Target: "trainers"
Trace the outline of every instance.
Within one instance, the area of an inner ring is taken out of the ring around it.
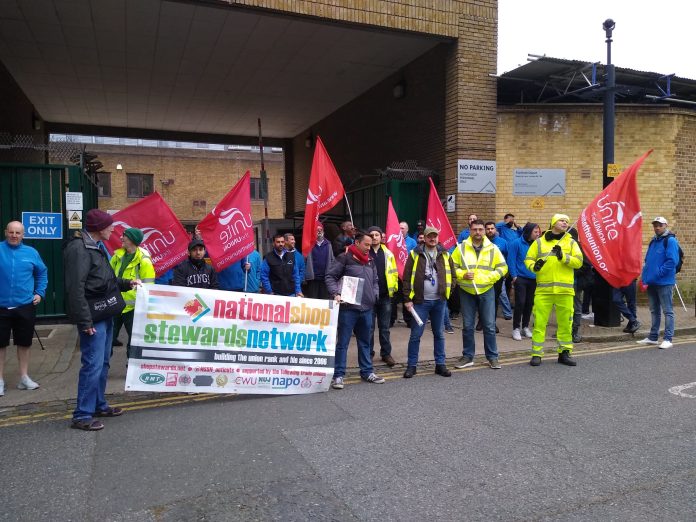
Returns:
[[[631,333],[632,334],[639,330],[642,325],[641,321],[635,320],[637,321],[629,322],[625,330],[627,333]]]
[[[447,369],[446,365],[442,364],[444,365],[436,365],[435,368],[435,374],[445,377],[449,377],[452,375],[450,370]]]
[[[667,340],[663,340],[663,342],[659,345],[659,349],[668,349],[673,347],[673,343],[671,341]]]
[[[521,341],[522,339],[519,327],[515,329],[513,329],[512,334],[512,338],[517,341]]]
[[[501,366],[497,358],[491,358],[493,359],[488,359],[488,362],[491,369],[501,369]]]
[[[472,366],[474,365],[473,358],[471,358],[467,356],[461,356],[458,360],[455,366],[456,369],[460,369]]]
[[[595,319],[594,318],[594,313],[590,312],[592,313],[582,314],[582,319],[589,320]]]
[[[454,334],[455,332],[453,327],[451,326],[444,329],[447,334]]]
[[[17,388],[21,390],[34,390],[40,387],[40,385],[34,381],[27,375],[21,377],[20,381],[17,385]]]
[[[331,388],[339,390],[344,388],[344,382],[342,377],[337,377],[332,380],[331,384]]]
[[[362,377],[360,378],[366,382],[376,384],[383,384],[385,381],[385,379],[379,376],[374,373],[370,373],[367,377]]]
[[[531,366],[540,366],[542,362],[542,358],[539,356],[532,356],[530,363]]]
[[[637,341],[638,344],[649,345],[657,345],[659,344],[657,340],[652,340],[648,337],[644,338],[644,339]]]
[[[532,332],[530,328],[529,327],[525,327],[522,331],[525,337],[528,338],[532,338]]]
[[[0,379],[0,396],[4,396],[5,391],[5,387],[4,380]]]

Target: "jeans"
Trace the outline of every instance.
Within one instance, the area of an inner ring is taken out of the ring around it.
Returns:
[[[333,378],[341,377],[345,377],[348,346],[354,331],[355,333],[358,350],[358,360],[361,377],[366,377],[373,372],[372,361],[370,354],[369,336],[372,330],[373,318],[373,309],[363,311],[356,309],[349,309],[342,306],[339,312],[337,331],[337,338],[335,356],[335,365]]]
[[[517,276],[514,284],[515,292],[515,307],[513,317],[513,329],[525,328],[529,326],[531,314],[533,308],[536,285],[536,279],[532,279],[521,276]]]
[[[659,334],[662,310],[664,310],[665,320],[664,340],[668,341],[672,341],[674,332],[673,292],[674,285],[648,285],[648,292],[649,306],[652,320],[651,329],[649,335],[650,340],[657,341]]]
[[[408,359],[407,366],[417,366],[419,352],[420,340],[425,330],[428,318],[430,318],[434,341],[434,357],[436,365],[445,365],[445,359],[444,322],[443,317],[448,312],[446,299],[438,300],[425,300],[421,303],[417,304],[414,303],[414,309],[424,324],[420,327],[414,319],[411,325],[411,332],[408,345]]]
[[[96,333],[89,335],[81,330],[79,334],[82,366],[79,373],[76,408],[73,413],[73,420],[90,420],[96,411],[103,411],[109,408],[105,398],[105,391],[109,368],[113,330],[113,320],[110,318],[93,324]]]
[[[511,318],[513,315],[513,311],[509,297],[511,287],[512,283],[511,279],[506,278],[502,279],[503,283],[501,287],[501,293],[499,296],[499,303],[502,309],[503,317],[507,319]],[[496,317],[497,315],[497,307],[496,309]]]
[[[374,307],[373,322],[371,330],[369,343],[370,347],[370,354],[374,354],[374,334],[375,326],[377,326],[379,331],[380,353],[381,358],[391,355],[392,348],[390,340],[391,300],[390,296],[385,296],[379,298]]]
[[[467,357],[473,358],[475,354],[475,348],[474,331],[476,312],[479,311],[481,323],[483,327],[484,345],[484,349],[487,359],[497,359],[498,355],[495,330],[495,290],[491,288],[483,294],[477,295],[473,295],[459,288],[463,323],[463,328],[462,332],[463,342],[463,355]]]
[[[633,322],[637,320],[636,311],[636,280],[626,286],[619,288],[613,288],[613,302],[617,308],[628,321]]]

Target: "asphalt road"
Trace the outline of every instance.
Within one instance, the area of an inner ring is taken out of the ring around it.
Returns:
[[[696,345],[680,345],[665,351],[654,348],[582,356],[576,369],[560,366],[549,356],[541,367],[508,364],[498,371],[487,369],[457,372],[449,380],[429,373],[407,381],[397,377],[383,385],[353,384],[340,391],[298,397],[242,397],[130,412],[119,418],[105,420],[106,429],[96,434],[69,430],[67,421],[48,421],[0,429],[0,520],[115,520],[119,521],[242,520],[696,520],[696,388],[684,388],[681,396],[669,392],[672,387],[696,382]]]

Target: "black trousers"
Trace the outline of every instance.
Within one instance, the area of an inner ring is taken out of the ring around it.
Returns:
[[[513,329],[529,327],[530,320],[533,307],[536,284],[536,280],[518,276],[514,284],[515,294],[515,305],[513,315]]]

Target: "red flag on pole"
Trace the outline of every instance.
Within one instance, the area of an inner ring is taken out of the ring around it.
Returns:
[[[241,179],[198,225],[199,229],[212,263],[216,271],[221,271],[236,261],[251,253],[255,246],[253,224],[251,213],[250,180],[250,174],[248,170]]]
[[[431,226],[439,230],[439,243],[448,251],[457,244],[456,238],[433,183],[432,178],[429,178],[430,188],[426,221],[428,226]]]
[[[386,245],[395,257],[397,266],[398,275],[400,279],[403,279],[403,273],[406,262],[408,256],[408,252],[405,241],[400,229],[400,223],[392,203],[392,198],[389,196],[388,205],[388,209],[386,225],[386,234],[387,240]]]
[[[177,265],[187,257],[188,251],[189,236],[171,209],[158,192],[154,193],[139,200],[113,215],[114,232],[106,243],[107,249],[112,253],[117,249],[122,247],[121,238],[125,230],[129,228],[137,228],[143,231],[143,242],[139,245],[149,252],[157,275],[160,275]]]
[[[302,251],[304,256],[308,256],[316,238],[316,231],[319,216],[332,208],[339,203],[344,196],[345,192],[339,176],[319,136],[317,136],[307,195],[302,238]]]
[[[640,166],[652,151],[652,149],[641,157],[620,175],[591,202],[581,213],[578,225],[578,235],[583,251],[597,271],[611,286],[618,288],[629,284],[641,273],[642,233],[642,215],[636,181],[636,175]]]

